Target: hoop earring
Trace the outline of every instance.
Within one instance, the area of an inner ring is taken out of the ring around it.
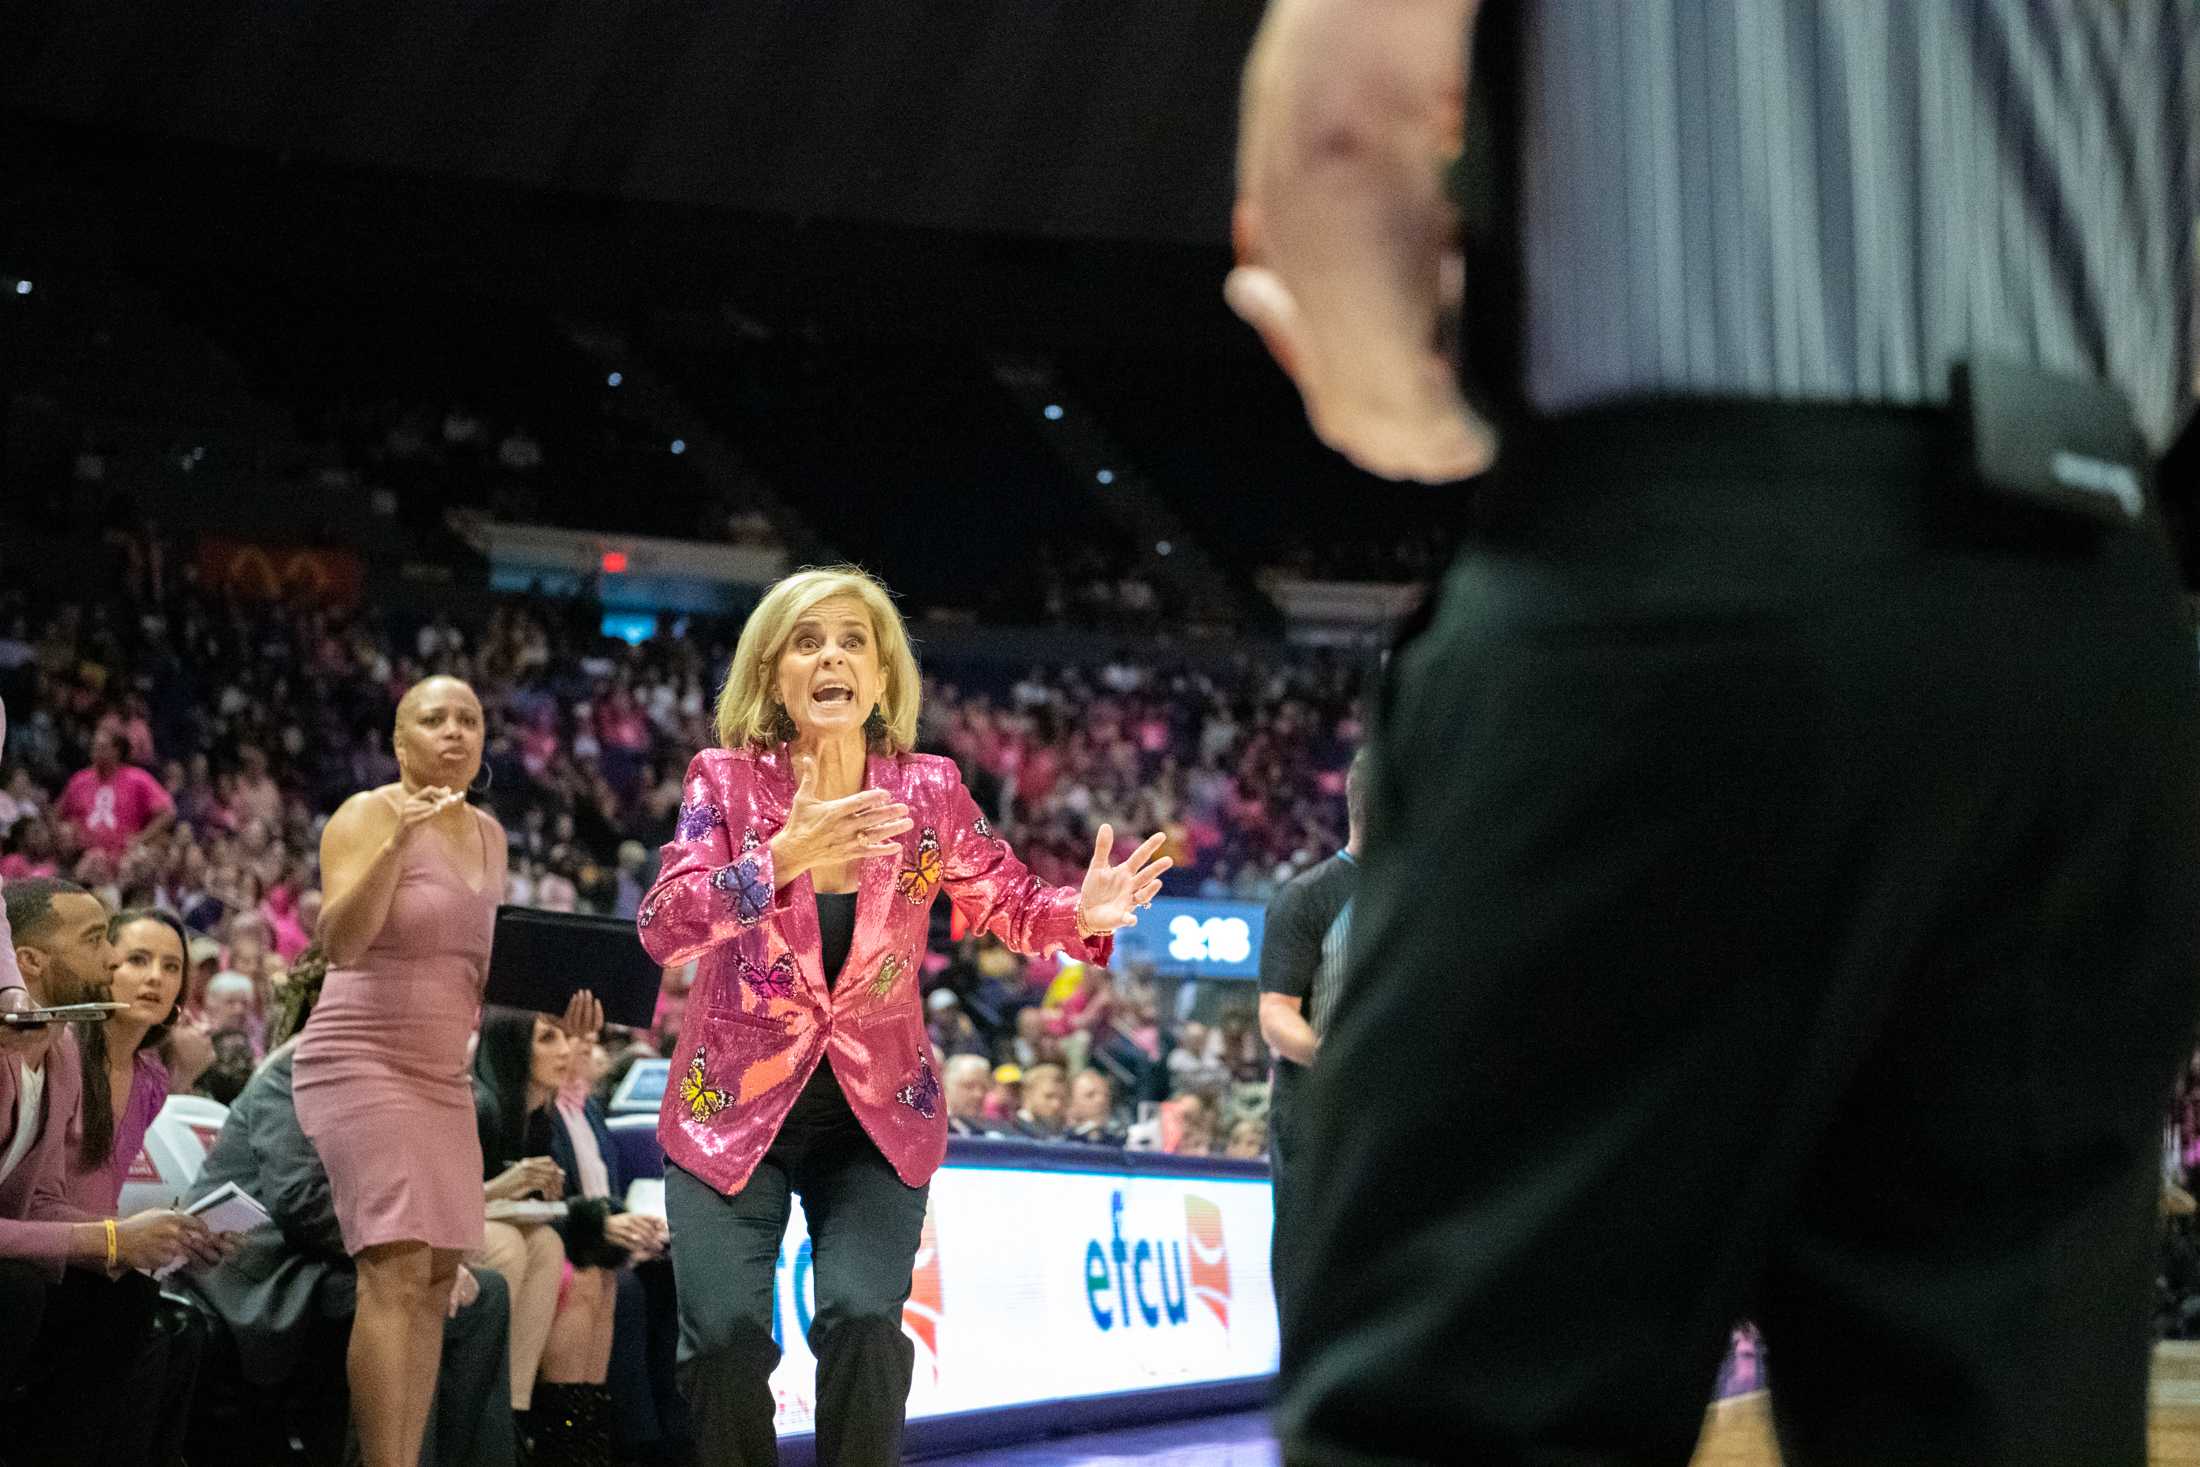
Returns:
[[[484,760],[477,778],[479,783],[469,785],[469,792],[478,795],[485,795],[493,785],[493,768]]]

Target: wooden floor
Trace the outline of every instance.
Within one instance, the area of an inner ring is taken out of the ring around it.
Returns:
[[[1156,1425],[1046,1442],[1026,1442],[948,1458],[926,1459],[935,1467],[1276,1467],[1280,1460],[1264,1413],[1253,1412]],[[2171,1344],[2158,1347],[2155,1366],[2151,1461],[2164,1467],[2200,1467],[2200,1344]],[[1778,1467],[1779,1457],[1773,1442],[1768,1397],[1762,1391],[1713,1405],[1693,1467]]]
[[[2158,1467],[2200,1467],[2200,1343],[2168,1343],[2157,1347],[2153,1384],[2153,1403],[2150,1433],[2150,1461]],[[1772,1433],[1768,1395],[1759,1392],[1713,1405],[1692,1467],[1778,1467],[1780,1459]]]

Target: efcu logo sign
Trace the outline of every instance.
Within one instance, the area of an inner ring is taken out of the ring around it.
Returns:
[[[1227,1331],[1231,1290],[1226,1246],[1220,1209],[1212,1202],[1196,1196],[1186,1196],[1185,1203],[1187,1236],[1191,1255],[1190,1276],[1192,1296],[1215,1315]]]
[[[1087,1243],[1084,1276],[1088,1304],[1095,1326],[1104,1331],[1141,1325],[1151,1328],[1182,1326],[1190,1320],[1190,1302],[1195,1299],[1228,1330],[1231,1292],[1226,1243],[1220,1210],[1211,1201],[1195,1196],[1185,1197],[1185,1234],[1182,1239],[1126,1238],[1123,1231],[1124,1194],[1119,1188],[1111,1196],[1110,1240]]]

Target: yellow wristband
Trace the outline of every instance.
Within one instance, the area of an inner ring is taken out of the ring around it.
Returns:
[[[116,1221],[107,1218],[104,1222],[106,1245],[106,1267],[111,1273],[118,1267],[118,1239]]]

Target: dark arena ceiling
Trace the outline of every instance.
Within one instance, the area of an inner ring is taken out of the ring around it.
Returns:
[[[842,0],[825,3],[547,3],[410,6],[98,0],[17,14],[0,55],[0,239],[29,261],[99,242],[186,268],[256,266],[391,280],[427,276],[472,292],[540,300],[573,310],[735,312],[779,329],[906,334],[1052,346],[1169,335],[1189,347],[1250,348],[1216,299],[1226,249],[1237,72],[1261,8],[1254,0]]]

